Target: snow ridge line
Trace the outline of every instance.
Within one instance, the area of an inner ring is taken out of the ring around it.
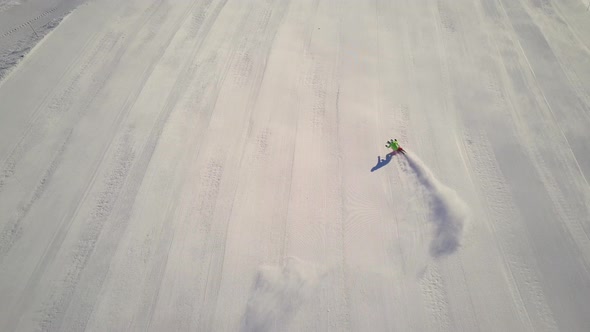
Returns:
[[[21,206],[16,210],[16,215],[9,219],[9,222],[4,227],[0,233],[0,265],[3,259],[20,237],[22,233],[22,227],[21,222],[27,215],[34,203],[39,199],[46,189],[47,185],[60,162],[73,130],[70,129],[67,134],[65,139],[58,150],[54,155],[53,159],[38,182],[32,194],[26,202],[21,202]]]
[[[59,246],[57,243],[61,243],[65,235],[64,230],[68,229],[70,224],[75,216],[79,212],[75,211],[70,213],[70,217],[66,217],[62,220],[71,220],[66,224],[62,225],[54,237],[53,243],[50,248],[47,249],[43,255],[45,257],[52,257],[42,259],[32,275],[31,279],[28,283],[27,289],[29,289],[38,282],[42,271],[46,268],[47,264],[45,261],[53,259],[56,251]],[[52,322],[55,315],[45,313],[45,318],[41,321],[42,330],[50,330],[54,326]],[[157,7],[153,5],[146,11],[147,16],[143,19],[143,23],[139,26],[144,26],[150,17],[152,17],[154,11]],[[78,265],[82,263],[85,265],[86,258],[80,258],[76,256],[74,260]],[[114,58],[118,59],[123,55],[126,50],[126,47],[118,52],[118,55]],[[124,111],[118,118],[123,118],[126,114]],[[112,72],[112,68],[108,70],[108,77]],[[53,303],[53,307],[57,306],[59,301]],[[148,70],[145,77],[149,76],[150,70]],[[88,184],[86,188],[90,188],[93,184]],[[100,82],[101,86],[98,90],[102,88],[103,82]],[[85,111],[89,106],[84,106]],[[118,60],[114,60],[115,63],[118,63]],[[137,28],[135,32],[140,31]],[[126,109],[125,105],[122,109]],[[92,229],[100,229],[95,227]],[[26,295],[21,298],[26,298]],[[60,296],[67,296],[63,294]],[[94,178],[91,182],[94,182]],[[89,251],[90,254],[93,251]],[[21,304],[22,307],[25,304]],[[95,97],[94,95],[91,99]]]
[[[66,112],[70,110],[75,98],[74,94],[79,92],[80,79],[85,76],[91,65],[104,60],[99,57],[111,49],[115,44],[117,39],[111,34],[106,34],[92,50],[91,55],[87,57],[83,63],[72,77],[66,89],[57,93],[51,99],[47,99],[38,105],[30,123],[23,132],[18,142],[15,144],[2,162],[0,173],[0,193],[2,193],[4,185],[6,185],[7,181],[15,175],[17,167],[22,160],[24,155],[40,142],[46,139],[49,126],[46,124],[56,121],[61,121],[69,115]],[[87,107],[83,109],[73,110],[71,114],[78,113],[83,113]],[[100,90],[100,83],[99,88],[94,90],[93,94]]]
[[[190,66],[186,65],[184,67],[189,69],[184,70],[186,77],[179,78],[183,83],[175,82],[176,89],[181,91],[168,98],[167,105],[163,112],[166,112],[165,119],[160,116],[158,122],[154,126],[152,132],[148,139],[149,142],[144,144],[139,150],[143,151],[140,157],[141,161],[134,162],[134,169],[147,167],[147,160],[149,160],[157,144],[157,140],[160,135],[160,131],[164,129],[165,123],[159,123],[162,121],[166,122],[169,113],[173,111],[173,105],[185,89],[184,84],[187,84],[188,77],[198,76],[193,74],[196,69],[196,65],[192,62]],[[130,170],[129,175],[130,179],[127,179],[123,189],[125,193],[121,194],[116,204],[113,208],[113,211],[122,211],[133,202],[138,191],[138,187],[143,180],[145,170]],[[85,299],[83,304],[87,305],[87,309],[83,317],[79,316],[75,318],[75,322],[68,324],[77,326],[81,325],[86,326],[91,320],[98,302],[96,299],[99,295],[100,289],[109,271],[105,271],[97,277],[85,275],[80,278],[92,279],[92,283],[96,286],[96,291],[85,297],[93,299],[91,300]],[[106,238],[109,238],[111,242],[116,245],[112,248],[106,249],[109,245],[102,244],[98,250],[107,251],[97,256],[105,255],[112,257],[118,248],[121,235],[126,232],[128,222],[131,212],[126,210],[123,216],[117,218],[122,221],[116,226],[111,226],[105,231],[109,232]],[[195,55],[206,36],[214,20],[211,20],[204,28],[202,37],[196,43],[189,59],[196,59]],[[148,317],[153,308],[149,307],[143,307],[138,310],[149,310],[147,311],[136,311],[135,317],[147,313]],[[199,24],[192,23],[195,34],[200,28],[200,24],[204,24],[202,19]],[[146,278],[161,278],[161,276],[155,276],[155,272],[151,272]],[[111,216],[108,218],[115,218],[118,212],[109,212]],[[145,297],[150,297],[157,298],[158,294],[146,294]],[[169,235],[158,235],[158,238],[162,236],[167,238],[161,242],[167,242]],[[165,261],[159,262],[155,265],[165,265]],[[148,252],[152,249],[145,247],[141,247]],[[66,310],[74,306],[72,301]],[[141,324],[145,323],[149,325],[152,322],[142,321]],[[137,324],[137,318],[135,318],[134,324]],[[157,267],[151,267],[152,271]],[[171,212],[174,207],[170,207]],[[206,6],[210,5],[209,1]],[[112,234],[120,234],[115,236]],[[166,220],[171,219],[167,217]]]
[[[443,184],[437,179],[426,165],[416,156],[410,153],[406,153],[406,159],[407,163],[428,195],[430,199],[429,205],[431,209],[431,220],[435,227],[434,236],[430,245],[430,253],[434,258],[438,258],[449,255],[456,251],[460,246],[462,232],[469,215],[468,208],[465,202],[459,197],[455,191]]]
[[[8,36],[15,32],[40,19],[54,12],[59,8],[57,7],[54,8],[44,12],[36,17],[25,22],[8,30],[1,35],[0,34],[0,38],[3,38]]]
[[[294,126],[295,130],[293,136],[293,146],[291,156],[291,162],[289,168],[289,184],[287,205],[283,228],[282,241],[279,254],[279,264],[285,264],[286,254],[289,245],[288,240],[289,216],[292,214],[290,206],[291,199],[293,196],[293,178],[295,163],[297,153],[297,139],[299,132],[299,122],[301,117],[302,101],[297,98],[297,104],[293,107],[297,114],[294,118]],[[305,32],[305,41],[302,42],[301,49],[304,56],[297,64],[297,68],[305,68],[307,61],[306,55],[309,50],[314,31],[313,26],[315,23],[317,15],[317,11],[319,4],[319,0],[315,0],[313,4],[313,15],[310,15],[308,26],[311,26]],[[302,69],[300,74],[297,77],[297,82],[292,93],[296,95],[301,88],[301,86],[305,84],[306,76]],[[336,124],[338,124],[338,113],[340,88],[337,89],[335,104],[336,112]]]
[[[60,165],[64,153],[68,145],[74,129],[71,127],[63,133],[65,138],[37,184],[34,188],[30,188],[34,194],[28,198],[23,198],[21,202],[15,218],[5,225],[0,236],[0,263],[20,238],[23,229],[27,225],[23,225],[25,218],[35,202],[43,195],[48,184],[56,170]],[[9,157],[8,163],[8,168],[4,169],[4,177],[7,178],[11,176],[19,183],[20,183],[16,174],[16,167],[33,146],[43,139],[43,133],[33,131],[34,125],[42,122],[36,119],[35,124],[30,126],[27,130],[27,134],[22,138]],[[84,64],[82,71],[75,77],[72,83],[64,93],[58,98],[58,102],[54,102],[48,106],[48,114],[43,114],[49,123],[53,118],[66,117],[59,114],[62,108],[70,109],[73,102],[69,96],[76,89],[72,88],[89,66],[98,53],[98,51],[88,62]],[[106,82],[104,79],[96,79],[96,82],[92,84],[89,102],[80,106],[77,111],[73,111],[71,115],[75,123],[88,111],[90,106]],[[2,193],[3,185],[2,179],[0,179],[0,193]],[[108,39],[117,40],[108,35],[104,39]],[[112,60],[111,63],[115,63],[119,60]],[[105,48],[107,51],[111,49],[112,47]]]
[[[253,126],[252,117],[254,113],[266,71],[273,43],[280,27],[288,10],[290,2],[282,3],[278,1],[267,1],[265,12],[256,12],[251,15],[258,18],[244,23],[243,27],[249,31],[254,29],[254,33],[261,34],[265,31],[272,31],[270,35],[250,43],[242,43],[232,55],[229,61],[227,70],[240,70],[232,65],[236,63],[243,63],[241,58],[254,49],[255,43],[259,43],[257,51],[262,59],[261,63],[254,64],[252,68],[258,67],[250,79],[251,85],[245,106],[246,114],[243,118],[248,118],[248,127],[241,136],[243,142],[250,136]],[[231,189],[229,211],[228,217],[214,226],[213,232],[221,235],[223,240],[211,237],[207,240],[206,247],[220,246],[219,255],[211,255],[207,264],[207,272],[204,276],[206,297],[209,308],[205,309],[199,316],[200,329],[211,330],[218,312],[219,293],[221,288],[226,251],[226,243],[239,184]],[[244,143],[240,144],[240,154],[237,170],[241,169],[245,154]],[[240,76],[235,76],[236,85],[240,86]],[[220,280],[213,279],[216,274]],[[218,92],[222,90],[220,85]]]
[[[564,139],[566,143],[566,147],[569,152],[579,171],[581,176],[585,183],[586,187],[590,187],[588,180],[585,175],[583,170],[580,165],[568,137],[562,128],[558,120],[559,118],[556,114],[552,105],[548,100],[540,79],[538,78],[535,70],[529,59],[529,56],[518,37],[514,41],[527,65],[537,86],[544,103],[549,111],[552,117],[558,131]],[[547,44],[559,67],[564,74],[565,77],[575,90],[574,85],[559,59],[554,53],[547,41]],[[507,9],[505,5],[500,0],[501,7],[506,17],[510,19],[510,9]],[[514,23],[510,20],[509,25],[516,35],[518,35],[518,30]],[[523,10],[528,17],[529,15],[523,7],[522,12]],[[582,118],[586,118],[585,113],[582,113]],[[582,100],[579,101],[584,104]]]
[[[81,244],[72,263],[72,269],[75,274],[75,278],[70,278],[70,271],[63,280],[65,288],[59,296],[63,297],[62,301],[48,309],[46,315],[55,312],[59,313],[60,317],[50,319],[51,326],[61,326],[63,319],[70,307],[74,293],[86,266],[95,250],[98,242],[98,238],[103,231],[104,224],[110,219],[114,219],[117,213],[113,211],[121,211],[132,205],[146,171],[147,166],[156,147],[161,133],[172,110],[172,104],[182,92],[178,92],[172,96],[169,95],[167,105],[158,116],[145,142],[136,150],[129,150],[132,155],[132,159],[125,158],[125,153],[119,153],[118,149],[130,149],[127,139],[123,138],[121,148],[116,148],[114,169],[106,183],[109,186],[111,179],[121,170],[125,171],[116,182],[118,187],[111,193],[117,197],[110,197],[111,202],[103,206],[100,199],[91,218],[96,218],[102,224],[98,227],[90,227],[83,232],[89,245],[85,246]],[[170,37],[166,46],[161,48],[159,58],[150,68],[146,70],[142,80],[143,86],[153,72],[153,68],[160,60],[178,30],[178,27]],[[76,324],[81,324],[85,327],[95,309],[96,301],[87,307],[83,317],[76,317]],[[120,234],[124,234],[131,211],[130,210],[118,218]],[[137,95],[129,98],[129,104],[122,108],[132,109],[142,89],[136,91]],[[162,2],[148,7],[150,13],[149,18],[156,14]],[[107,270],[104,274],[96,277],[98,290],[104,280]],[[181,20],[177,20],[179,28],[193,10],[188,10]],[[190,7],[195,7],[195,1]],[[185,81],[187,77],[179,78]],[[121,163],[129,163],[127,166]],[[175,85],[179,86],[178,80]],[[117,242],[115,249],[119,246]],[[184,76],[189,76],[189,72]],[[105,210],[101,210],[104,206]]]
[[[77,214],[81,204],[86,199],[88,192],[95,182],[98,169],[97,167],[86,186],[86,192],[78,202],[75,210],[68,212],[68,215],[61,219],[63,223],[53,236],[53,240],[40,259],[25,288],[30,292],[34,291],[34,285],[38,284],[42,274],[47,268],[48,262],[54,259],[60,245],[64,240],[66,233]],[[41,330],[52,330],[54,326],[54,322],[55,314],[48,314],[45,310],[40,323]],[[128,48],[124,48],[118,51],[105,77],[111,76],[113,69],[117,66],[120,59]],[[140,26],[144,26],[153,14],[153,9],[156,8],[154,3],[146,12],[147,14]],[[90,100],[94,100],[106,82],[106,78],[99,81],[99,87],[94,93]],[[121,113],[116,117],[119,119],[127,117],[127,107],[124,106]],[[102,159],[113,142],[111,139],[101,156]],[[78,264],[85,263],[85,258],[81,259],[75,256],[74,261]],[[61,305],[61,299],[52,303],[52,308]],[[91,102],[82,107],[82,113],[87,111]],[[67,271],[67,276],[64,280],[69,282],[71,275],[71,271]],[[23,302],[18,304],[22,309],[28,305]],[[141,29],[137,29],[130,35],[134,35]],[[93,229],[100,229],[95,224]],[[28,297],[23,295],[21,301]],[[76,116],[81,118],[81,113]],[[87,244],[95,245],[92,243],[88,242]],[[108,37],[109,33],[103,39]],[[62,293],[61,296],[67,296]]]

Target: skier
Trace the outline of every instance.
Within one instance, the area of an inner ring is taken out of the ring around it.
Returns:
[[[397,140],[398,139],[392,139],[388,141],[387,142],[386,147],[391,149],[394,150],[390,153],[393,154],[397,151],[398,151],[405,154],[405,150],[400,146]]]

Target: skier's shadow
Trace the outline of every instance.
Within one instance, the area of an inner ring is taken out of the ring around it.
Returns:
[[[391,160],[393,156],[394,153],[392,152],[388,154],[387,154],[385,159],[381,159],[381,158],[382,157],[378,156],[377,166],[376,164],[371,170],[371,172],[373,172],[383,167],[388,164]]]

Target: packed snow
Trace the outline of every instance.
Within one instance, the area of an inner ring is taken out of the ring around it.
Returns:
[[[590,4],[585,0],[189,0],[181,1],[155,0],[0,0],[0,331],[590,331],[590,69]],[[392,153],[384,144],[394,137],[408,153]]]

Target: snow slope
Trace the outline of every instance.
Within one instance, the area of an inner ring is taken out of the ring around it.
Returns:
[[[0,0],[0,80],[4,78],[10,71],[25,55],[39,41],[48,33],[59,24],[64,17],[79,5],[85,1],[81,0]]]
[[[185,0],[94,0],[77,9],[38,44],[0,84],[0,325],[2,331],[152,330],[245,331],[586,331],[590,330],[590,140],[590,21],[586,3],[578,0],[355,1],[351,0]],[[385,140],[397,137],[409,154],[386,155]]]

